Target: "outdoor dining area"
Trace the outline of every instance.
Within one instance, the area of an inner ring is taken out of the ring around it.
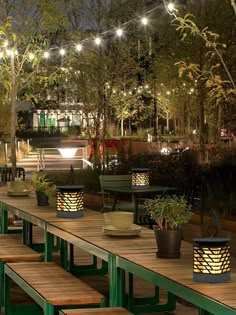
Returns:
[[[172,238],[171,243],[180,242],[180,249],[173,253],[169,249],[167,238],[162,239],[160,246],[157,242],[162,236],[157,232],[178,232],[178,229],[164,229],[165,224],[181,224],[187,222],[192,213],[190,207],[183,203],[182,197],[176,195],[179,189],[172,187],[150,185],[147,170],[135,168],[130,176],[109,175],[104,176],[102,190],[104,194],[113,192],[111,208],[92,210],[85,207],[83,197],[83,185],[60,185],[56,187],[56,195],[50,198],[50,202],[45,206],[39,206],[35,193],[24,181],[14,181],[0,187],[1,219],[0,251],[2,288],[0,292],[4,298],[1,305],[5,314],[41,314],[50,315],[90,314],[95,313],[118,315],[157,313],[165,313],[178,314],[180,300],[186,309],[186,314],[217,315],[236,314],[236,305],[234,297],[234,290],[236,286],[235,259],[230,256],[230,239],[217,237],[194,238],[193,244],[185,241],[182,233],[178,242]],[[139,204],[142,194],[162,192],[159,198],[145,198],[143,206],[149,211],[151,220],[158,219],[152,226],[139,224]],[[11,287],[12,283],[21,288],[35,303],[15,305]],[[169,221],[166,199],[170,205],[173,200],[173,193],[179,205],[178,212],[178,223]],[[13,234],[8,222],[11,216],[16,216],[23,221],[22,229]],[[159,208],[165,205],[166,217],[156,219],[154,210],[159,203]],[[132,200],[129,204],[118,200],[122,196],[129,195]],[[96,288],[97,277],[100,277],[100,289]],[[167,254],[162,247],[167,248]],[[90,281],[83,281],[84,277]],[[117,184],[123,180],[122,185]],[[181,308],[181,314],[185,314]]]

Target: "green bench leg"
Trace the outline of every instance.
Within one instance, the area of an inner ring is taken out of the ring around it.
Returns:
[[[45,307],[44,315],[54,315],[54,306],[48,302],[46,300]]]
[[[69,269],[71,273],[77,276],[86,275],[103,275],[107,274],[108,270],[108,264],[106,261],[102,261],[102,266],[101,268],[97,268],[97,257],[95,256],[93,256],[93,260],[92,264],[88,265],[79,265],[79,266],[74,264],[74,248],[73,244],[70,244],[70,252]]]

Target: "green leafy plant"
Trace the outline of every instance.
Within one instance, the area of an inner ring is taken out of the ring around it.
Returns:
[[[191,209],[186,200],[183,196],[175,196],[177,195],[170,196],[158,196],[154,199],[149,199],[145,201],[144,205],[146,212],[150,217],[152,219],[157,223],[158,227],[162,230],[174,230],[180,228],[181,224],[187,223],[190,219],[192,215]]]
[[[51,180],[49,178],[47,174],[38,172],[32,175],[32,183],[37,192],[38,191],[42,192],[49,197],[53,196],[55,192],[55,186]]]

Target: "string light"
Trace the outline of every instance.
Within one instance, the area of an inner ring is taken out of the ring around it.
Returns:
[[[96,37],[95,40],[95,44],[99,46],[101,43],[101,38],[100,37]]]
[[[48,59],[50,55],[49,52],[46,51],[46,53],[45,51],[43,55],[45,59]]]
[[[32,53],[30,53],[29,56],[29,60],[32,61],[35,57],[36,56]]]
[[[117,28],[113,28],[105,31],[98,34],[96,38],[93,37],[95,36],[91,36],[80,41],[75,47],[76,51],[79,52],[83,49],[83,47],[82,43],[88,42],[90,40],[94,40],[95,43],[98,47],[102,42],[102,36],[108,33],[115,32],[115,33],[118,37],[122,37],[124,33],[122,26],[125,26],[138,20],[140,18],[134,18],[128,21],[127,21],[120,26],[122,27]],[[145,11],[145,16],[142,17],[141,20],[142,25],[146,26],[149,22],[148,17],[147,15],[161,7],[163,4],[159,4],[159,5],[153,8],[146,12]],[[176,10],[172,2],[168,4],[167,4],[165,0],[163,0],[163,2],[166,9],[169,14],[175,14],[170,12],[176,11]],[[7,49],[6,52],[8,56],[12,56],[17,55],[17,51],[14,51]],[[45,51],[42,56],[47,60],[50,56],[49,51]],[[66,54],[66,50],[62,47],[59,51],[60,55],[63,56]],[[3,47],[6,48],[10,45],[6,39],[3,43]],[[36,56],[32,53],[33,54],[29,54],[29,60],[33,60]],[[55,47],[53,47],[48,49],[51,51],[52,50],[58,49]],[[3,53],[0,53],[0,58],[4,57]],[[65,46],[69,46],[71,45],[67,45]]]
[[[81,44],[77,44],[76,47],[76,49],[79,53],[82,49],[82,45]]]
[[[66,53],[65,49],[61,48],[63,49],[59,49],[61,50],[59,51],[61,56],[64,56]]]
[[[167,6],[168,10],[171,12],[172,12],[176,9],[175,8],[173,3],[169,3]]]
[[[123,33],[123,30],[120,28],[116,30],[116,32],[117,36],[121,37]]]
[[[147,17],[143,17],[141,20],[141,22],[143,25],[147,25],[148,23],[148,21]]]

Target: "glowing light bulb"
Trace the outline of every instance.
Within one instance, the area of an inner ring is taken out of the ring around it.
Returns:
[[[46,53],[45,51],[43,55],[45,59],[49,58],[50,54],[49,56],[49,52],[46,51]]]
[[[3,52],[0,52],[0,59],[3,58]]]
[[[120,37],[122,36],[123,32],[123,30],[119,28],[119,29],[116,30],[116,34]]]
[[[96,45],[100,45],[101,43],[101,39],[98,37],[95,38],[95,43]]]
[[[80,52],[82,49],[82,45],[81,44],[77,44],[76,46],[76,50]]]
[[[169,3],[167,6],[168,10],[171,12],[172,12],[176,9],[175,8],[173,3]]]
[[[147,25],[148,23],[148,19],[145,17],[144,16],[141,20],[141,22],[143,25]]]
[[[61,56],[64,56],[66,52],[65,49],[62,48],[62,50],[61,48],[59,52]]]
[[[29,60],[31,60],[32,61],[35,57],[36,56],[32,53],[30,53],[29,56]]]

